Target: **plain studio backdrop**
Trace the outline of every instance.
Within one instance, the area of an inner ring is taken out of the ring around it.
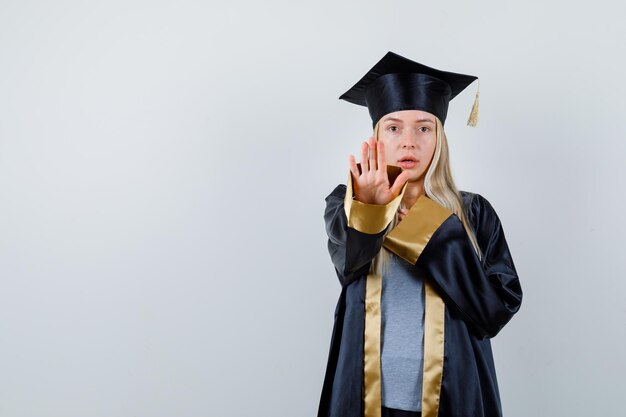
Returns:
[[[372,132],[367,109],[337,99],[389,50],[437,68],[480,76],[481,113],[477,129],[465,126],[476,89],[476,82],[452,101],[446,126],[458,188],[483,194],[494,205],[502,221],[526,297],[520,311],[492,342],[504,411],[507,417],[617,415],[623,410],[626,339],[624,244],[626,126],[621,120],[626,112],[624,7],[621,2],[519,1],[262,2],[158,1],[4,1],[0,4],[0,417],[75,417],[315,416],[327,358],[334,308],[341,289],[327,252],[323,219],[324,197],[348,176],[347,159]]]

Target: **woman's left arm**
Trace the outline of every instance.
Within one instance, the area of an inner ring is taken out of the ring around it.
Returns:
[[[388,236],[385,244],[387,248],[415,265],[425,276],[430,277],[448,307],[455,312],[481,337],[494,337],[520,308],[522,297],[521,287],[499,218],[490,203],[480,195],[475,195],[468,214],[472,217],[478,244],[482,252],[482,260],[476,253],[462,223],[458,217],[426,197],[421,197],[406,217]]]

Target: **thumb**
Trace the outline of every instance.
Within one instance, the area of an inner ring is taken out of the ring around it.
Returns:
[[[408,171],[403,171],[395,180],[390,190],[392,194],[396,196],[399,195],[402,188],[404,186],[408,179],[410,175]]]

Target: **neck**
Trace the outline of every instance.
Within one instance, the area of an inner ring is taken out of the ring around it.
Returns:
[[[413,206],[419,197],[425,194],[424,189],[424,183],[423,179],[418,181],[413,182],[409,182],[406,188],[402,201],[405,207],[409,209]]]

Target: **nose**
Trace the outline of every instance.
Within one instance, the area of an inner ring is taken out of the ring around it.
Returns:
[[[408,132],[403,135],[401,144],[403,149],[415,149],[416,147],[416,140],[411,133]]]

